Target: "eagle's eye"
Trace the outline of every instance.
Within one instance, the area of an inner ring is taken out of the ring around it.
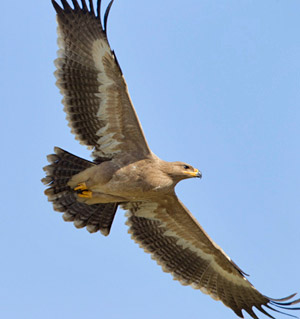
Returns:
[[[185,168],[183,169],[190,169],[190,166],[186,165],[182,166]]]

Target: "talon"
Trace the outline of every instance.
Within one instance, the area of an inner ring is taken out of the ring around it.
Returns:
[[[87,186],[86,186],[85,182],[81,182],[83,183],[79,183],[74,189],[75,191],[82,190],[87,190]]]
[[[80,193],[78,193],[78,196],[82,198],[92,198],[92,191],[86,190],[85,190]]]
[[[88,189],[85,182],[81,182],[83,183],[79,183],[74,189],[74,191],[78,192],[77,193],[78,197],[85,198],[92,198],[92,191],[88,190]]]

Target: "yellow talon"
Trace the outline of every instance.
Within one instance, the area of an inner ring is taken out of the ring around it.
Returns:
[[[87,186],[86,186],[85,182],[81,182],[83,183],[79,183],[77,186],[77,187],[74,188],[75,191],[80,190],[87,190]]]
[[[92,198],[92,191],[86,190],[85,190],[80,193],[78,193],[78,196],[82,198]]]
[[[74,191],[78,191],[77,192],[78,197],[85,198],[92,198],[92,191],[88,190],[88,189],[85,182],[81,182],[83,183],[79,183],[74,189]]]

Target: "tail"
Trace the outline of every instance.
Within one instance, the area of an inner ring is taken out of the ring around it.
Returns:
[[[44,184],[50,186],[45,191],[45,195],[48,197],[48,201],[52,202],[54,210],[59,212],[63,212],[63,219],[66,221],[73,221],[76,228],[81,228],[85,227],[91,233],[99,231],[106,236],[109,234],[111,227],[118,205],[117,203],[101,204],[88,205],[77,201],[77,193],[67,185],[68,182],[72,176],[96,164],[95,163],[82,159],[55,146],[54,150],[55,154],[48,155],[47,158],[50,163],[51,164],[43,168],[46,173],[46,177],[41,180]]]

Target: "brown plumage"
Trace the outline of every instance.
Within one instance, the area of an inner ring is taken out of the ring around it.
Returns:
[[[118,206],[127,210],[127,224],[133,239],[160,264],[163,270],[172,274],[174,278],[184,285],[189,285],[221,301],[243,319],[243,309],[253,318],[258,318],[253,309],[254,307],[271,318],[273,318],[262,306],[277,311],[274,307],[286,309],[300,309],[291,307],[300,300],[291,301],[294,295],[277,300],[264,296],[251,285],[243,272],[209,237],[188,210],[178,199],[174,190],[177,183],[186,178],[201,177],[201,173],[190,165],[182,162],[165,162],[152,153],[146,141],[141,127],[128,93],[127,86],[116,58],[107,41],[106,28],[108,14],[113,1],[111,1],[104,15],[104,26],[101,22],[100,15],[101,0],[98,0],[96,14],[91,0],[88,8],[84,0],[80,6],[76,0],[72,0],[73,9],[66,0],[61,0],[63,7],[51,0],[57,13],[59,50],[56,65],[57,84],[63,96],[64,109],[72,132],[81,143],[93,149],[94,162],[79,158],[59,148],[55,148],[55,154],[47,156],[50,164],[44,168],[47,176],[42,180],[48,187],[45,193],[53,204],[55,210],[63,213],[64,220],[73,221],[75,226],[79,228],[86,227],[88,231],[108,235]]]

